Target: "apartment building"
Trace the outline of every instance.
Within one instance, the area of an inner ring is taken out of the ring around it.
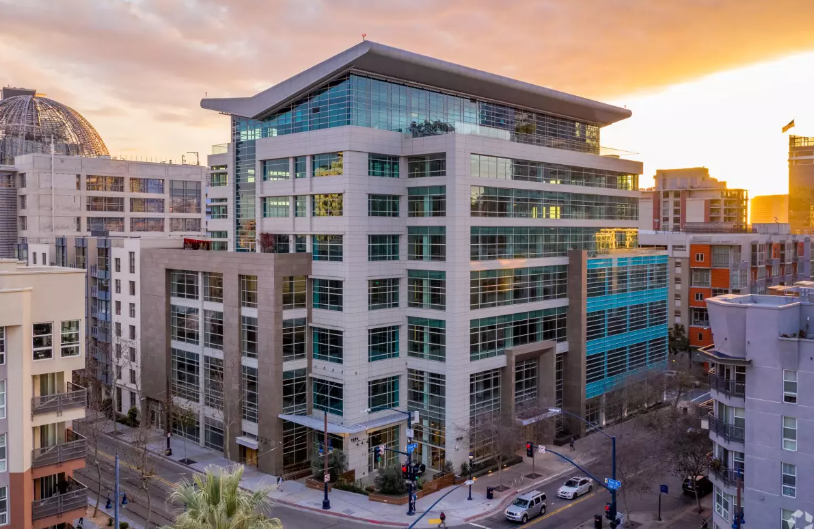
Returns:
[[[14,260],[0,260],[0,525],[23,529],[60,528],[84,514],[87,503],[87,488],[73,478],[73,472],[85,466],[85,439],[73,431],[73,422],[85,416],[86,390],[74,383],[74,372],[83,369],[85,364],[84,343],[85,332],[84,271],[59,267],[28,267]]]
[[[814,414],[812,404],[814,397],[814,348],[810,339],[810,318],[814,315],[811,282],[784,291],[797,297],[725,294],[707,301],[714,343],[702,351],[713,366],[710,378],[713,413],[708,421],[714,456],[710,476],[714,484],[713,507],[713,528],[724,529],[731,527],[734,515],[742,509],[747,526],[790,529],[809,526],[814,514],[814,478],[808,470],[814,465]]]
[[[814,228],[814,173],[814,137],[807,137],[790,135],[789,140],[789,153],[788,157],[789,171],[788,182],[789,186],[788,217],[793,233],[811,233]]]
[[[791,285],[797,282],[811,279],[813,256],[811,238],[806,235],[791,235],[788,224],[753,224],[749,231],[718,233],[708,233],[704,226],[699,227],[700,233],[695,233],[690,226],[679,232],[668,232],[639,229],[639,239],[642,246],[665,247],[670,258],[669,275],[669,323],[683,325],[692,348],[704,347],[712,344],[712,334],[706,306],[706,299],[725,294],[766,294],[769,287],[780,285]]]
[[[185,249],[143,249],[140,263],[143,372],[142,389],[150,415],[160,425],[168,424],[173,434],[222,452],[230,458],[277,475],[308,467],[310,418],[305,414],[310,405],[308,376],[314,372],[307,333],[311,319],[306,286],[312,263],[309,254],[270,254],[219,252]],[[314,358],[333,359],[342,347],[342,336],[333,329],[313,329],[321,340],[314,344]],[[329,361],[318,370],[336,378],[348,367]],[[379,427],[401,420],[400,414],[389,413]],[[332,436],[335,447],[342,449],[343,436]],[[314,390],[329,395],[332,388],[327,384]],[[346,433],[346,427],[330,433]],[[366,460],[355,465],[365,466]]]
[[[788,224],[789,202],[789,194],[784,195],[765,195],[753,197],[750,202],[750,224],[784,223]]]
[[[209,234],[237,252],[309,253],[313,260],[308,286],[312,304],[309,339],[313,346],[308,425],[321,432],[323,411],[328,413],[329,431],[346,431],[344,445],[359,478],[374,444],[406,444],[406,416],[397,424],[355,434],[356,424],[371,424],[394,411],[419,411],[420,423],[412,425],[417,458],[436,471],[448,460],[458,466],[472,450],[478,460],[489,458],[491,442],[480,427],[516,407],[517,399],[544,399],[534,386],[554,395],[556,365],[569,353],[567,274],[569,248],[594,254],[601,249],[636,246],[640,163],[606,155],[600,144],[600,128],[631,116],[627,110],[370,42],[364,42],[257,95],[242,98],[202,100],[202,107],[232,116],[232,141],[209,156],[210,202],[225,206],[224,217],[208,221]],[[508,381],[521,379],[530,392],[513,393]]]
[[[640,227],[647,230],[678,231],[694,227],[713,232],[745,229],[748,224],[748,192],[743,189],[728,189],[726,183],[711,177],[706,167],[658,170],[654,177],[656,187],[642,191],[640,207]]]

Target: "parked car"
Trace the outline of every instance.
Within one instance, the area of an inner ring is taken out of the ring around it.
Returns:
[[[695,477],[696,489],[700,498],[713,491],[713,484],[705,475],[699,475]],[[682,488],[683,492],[687,494],[694,494],[695,492],[692,485],[693,477],[688,477],[683,481]]]
[[[518,496],[509,507],[505,510],[505,518],[511,521],[518,521],[523,523],[527,523],[529,519],[546,512],[546,493],[536,490]]]
[[[558,497],[566,499],[574,499],[584,494],[592,492],[592,482],[589,478],[583,477],[572,477],[566,481],[564,485],[559,488],[557,493]]]

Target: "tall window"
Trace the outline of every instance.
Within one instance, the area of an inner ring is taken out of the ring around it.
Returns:
[[[798,370],[783,370],[783,400],[787,403],[797,403],[798,379]]]
[[[399,407],[399,376],[393,376],[385,378],[369,381],[368,396],[368,409],[372,412]]]
[[[289,361],[306,358],[306,336],[307,322],[305,318],[296,318],[298,319],[283,320],[283,361]]]
[[[318,279],[314,278],[312,283],[313,299],[313,308],[337,311],[343,311],[343,281],[339,280]]]
[[[343,175],[343,153],[331,153],[329,154],[317,154],[312,157],[312,177],[321,177],[339,175]]]
[[[445,284],[445,271],[408,270],[408,306],[412,307],[439,310],[445,310],[446,289]]]
[[[343,259],[343,235],[312,235],[312,253],[314,261],[326,261],[341,262]]]
[[[198,309],[195,308],[171,305],[171,339],[182,342],[198,345],[199,341]]]
[[[210,169],[211,170],[210,174],[209,183],[211,187],[215,187],[226,186],[228,183],[228,174],[226,165],[220,165],[216,166],[211,166]]]
[[[307,276],[288,276],[283,278],[283,310],[290,309],[306,308],[307,304]]]
[[[80,355],[80,339],[79,320],[61,321],[61,357],[71,357]]]
[[[199,295],[198,277],[198,273],[194,272],[179,270],[172,270],[170,274],[171,288],[171,296],[180,298],[191,299],[198,299]]]
[[[294,164],[295,178],[307,178],[307,157],[305,156],[294,157]]]
[[[5,327],[0,327],[0,365],[6,365],[6,342]]]
[[[534,358],[516,362],[515,367],[515,375],[514,398],[515,406],[517,410],[527,409],[536,406],[538,394],[537,388],[538,378],[538,359]]]
[[[228,209],[227,198],[207,198],[206,212],[208,220],[228,219]]]
[[[170,187],[170,213],[201,213],[201,182],[197,181],[182,181],[172,180]]]
[[[204,296],[204,301],[208,302],[223,303],[223,274],[214,272],[203,272]]]
[[[399,326],[384,327],[368,329],[368,359],[370,362],[390,358],[395,358],[399,356]]]
[[[130,192],[143,193],[147,193],[164,194],[164,179],[129,178]]]
[[[783,435],[782,448],[789,451],[797,451],[797,419],[792,417],[784,417],[782,418],[783,424],[782,431]]]
[[[307,411],[307,370],[303,368],[283,372],[283,406],[282,413],[286,414],[305,415]]]
[[[395,261],[399,260],[399,235],[368,235],[368,261]]]
[[[446,236],[445,227],[429,226],[422,227],[418,226],[410,226],[408,229],[408,260],[435,261],[445,261],[446,249]]]
[[[394,195],[370,194],[368,197],[368,216],[375,217],[399,217],[399,209],[400,195]]]
[[[408,317],[408,355],[415,357],[444,362],[445,360],[445,321],[424,318]]]
[[[241,316],[241,348],[243,356],[249,358],[258,358],[258,322],[257,318],[245,316]]]
[[[243,400],[242,413],[243,419],[254,423],[258,423],[259,408],[258,371],[256,368],[242,365],[242,378]]]
[[[295,208],[294,217],[307,217],[307,196],[303,195],[299,196],[295,196]]]
[[[343,216],[343,193],[332,193],[330,194],[316,194],[312,196],[312,216],[316,217],[335,216]]]
[[[134,274],[136,273],[136,271],[135,252],[129,252],[129,273]]]
[[[730,520],[729,516],[732,502],[732,495],[727,494],[717,487],[715,487],[715,491],[714,506],[716,514],[728,521]]]
[[[314,378],[312,379],[313,407],[314,409],[341,416],[343,413],[343,385],[340,383]]]
[[[408,157],[407,161],[408,165],[408,178],[437,177],[446,176],[446,157],[445,153],[434,154]]]
[[[195,402],[199,402],[199,355],[195,353],[182,350],[181,349],[171,348],[171,388],[173,395]]]
[[[399,278],[389,278],[385,279],[368,280],[368,298],[369,310],[374,310],[390,308],[397,308],[399,305]]]
[[[7,487],[0,487],[0,525],[4,525],[8,523],[8,506]]]
[[[7,472],[7,450],[6,452],[7,444],[7,434],[3,432],[0,436],[0,472]]]
[[[290,201],[288,196],[281,196],[277,197],[265,197],[263,200],[263,216],[267,218],[272,217],[288,217],[290,210]]]
[[[2,380],[0,383],[0,419],[6,418],[6,380]]]
[[[221,350],[223,350],[223,313],[219,311],[204,310],[204,346],[210,348]]]
[[[224,379],[223,364],[223,360],[218,358],[208,356],[204,356],[204,401],[205,405],[218,410],[223,410],[223,383]]]
[[[262,173],[264,181],[282,180],[286,180],[290,178],[289,158],[281,158],[279,159],[266,160],[262,161]]]
[[[240,275],[241,297],[241,306],[257,308],[257,300],[258,302],[257,293],[257,276],[251,275]]]
[[[53,357],[52,343],[53,335],[53,323],[48,322],[46,323],[37,323],[33,325],[33,338],[32,342],[33,348],[33,359],[36,360],[49,359]]]
[[[408,217],[442,217],[446,215],[446,186],[433,186],[429,187],[412,187],[408,189]]]
[[[782,495],[787,497],[796,498],[796,480],[797,474],[796,469],[796,465],[784,463],[781,463],[782,471]]]
[[[565,341],[565,336],[567,307],[554,308],[487,318],[476,319],[470,320],[470,359],[474,361],[502,354],[506,347],[514,347],[520,345],[547,340],[556,341]]]
[[[500,369],[494,369],[482,372],[470,374],[470,422],[469,426],[470,448],[474,454],[474,461],[480,461],[488,458],[493,454],[494,435],[495,431],[493,425],[500,415],[501,392]]]
[[[343,331],[325,328],[313,327],[313,358],[334,363],[343,363]]]
[[[399,178],[399,156],[394,156],[370,153],[368,156],[369,160],[368,167],[368,172],[369,176],[396,178]]]

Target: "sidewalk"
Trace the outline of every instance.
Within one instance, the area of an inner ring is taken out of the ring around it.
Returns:
[[[532,472],[532,464],[523,452],[523,462],[503,470],[502,483],[510,488],[502,492],[495,492],[492,500],[486,500],[486,487],[497,487],[501,480],[497,472],[476,479],[472,487],[473,500],[468,502],[468,486],[449,487],[425,496],[417,501],[417,512],[422,513],[449,492],[421,521],[417,527],[429,527],[428,520],[436,517],[443,510],[447,517],[447,524],[451,526],[458,525],[493,514],[501,510],[521,491],[531,490],[535,487],[574,472],[573,466],[553,455],[536,455],[535,472],[542,476],[534,480],[524,477]],[[334,489],[330,494],[331,509],[327,511],[322,510],[323,492],[306,488],[303,481],[285,481],[281,491],[276,488],[276,476],[263,473],[252,467],[246,465],[242,486],[250,490],[257,490],[263,487],[272,486],[271,497],[281,504],[298,508],[317,511],[325,514],[378,524],[397,526],[408,526],[413,517],[406,517],[407,507],[369,501],[366,496]],[[179,462],[185,456],[183,438],[171,437],[172,456],[165,456],[166,438],[157,431],[155,439],[148,444],[149,450],[186,468],[202,473],[208,465],[227,466],[235,464],[216,451],[187,442],[187,457],[196,462],[188,466]],[[576,442],[577,450],[573,455],[576,462],[581,465],[587,464],[595,458],[591,436]],[[117,423],[118,435],[113,438],[129,444],[134,437],[133,429]]]
[[[630,527],[637,529],[699,529],[704,521],[712,515],[712,493],[701,499],[703,512],[699,515],[695,501],[690,504],[668,511],[662,511],[662,520],[658,522],[658,513],[651,511],[639,511],[631,513],[630,522]],[[573,529],[594,529],[594,523],[593,516],[589,519]],[[603,524],[608,523],[603,520]]]

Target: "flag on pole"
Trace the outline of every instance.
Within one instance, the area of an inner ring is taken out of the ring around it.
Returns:
[[[786,125],[782,128],[782,132],[784,133],[786,132],[795,126],[795,121],[793,120]]]

